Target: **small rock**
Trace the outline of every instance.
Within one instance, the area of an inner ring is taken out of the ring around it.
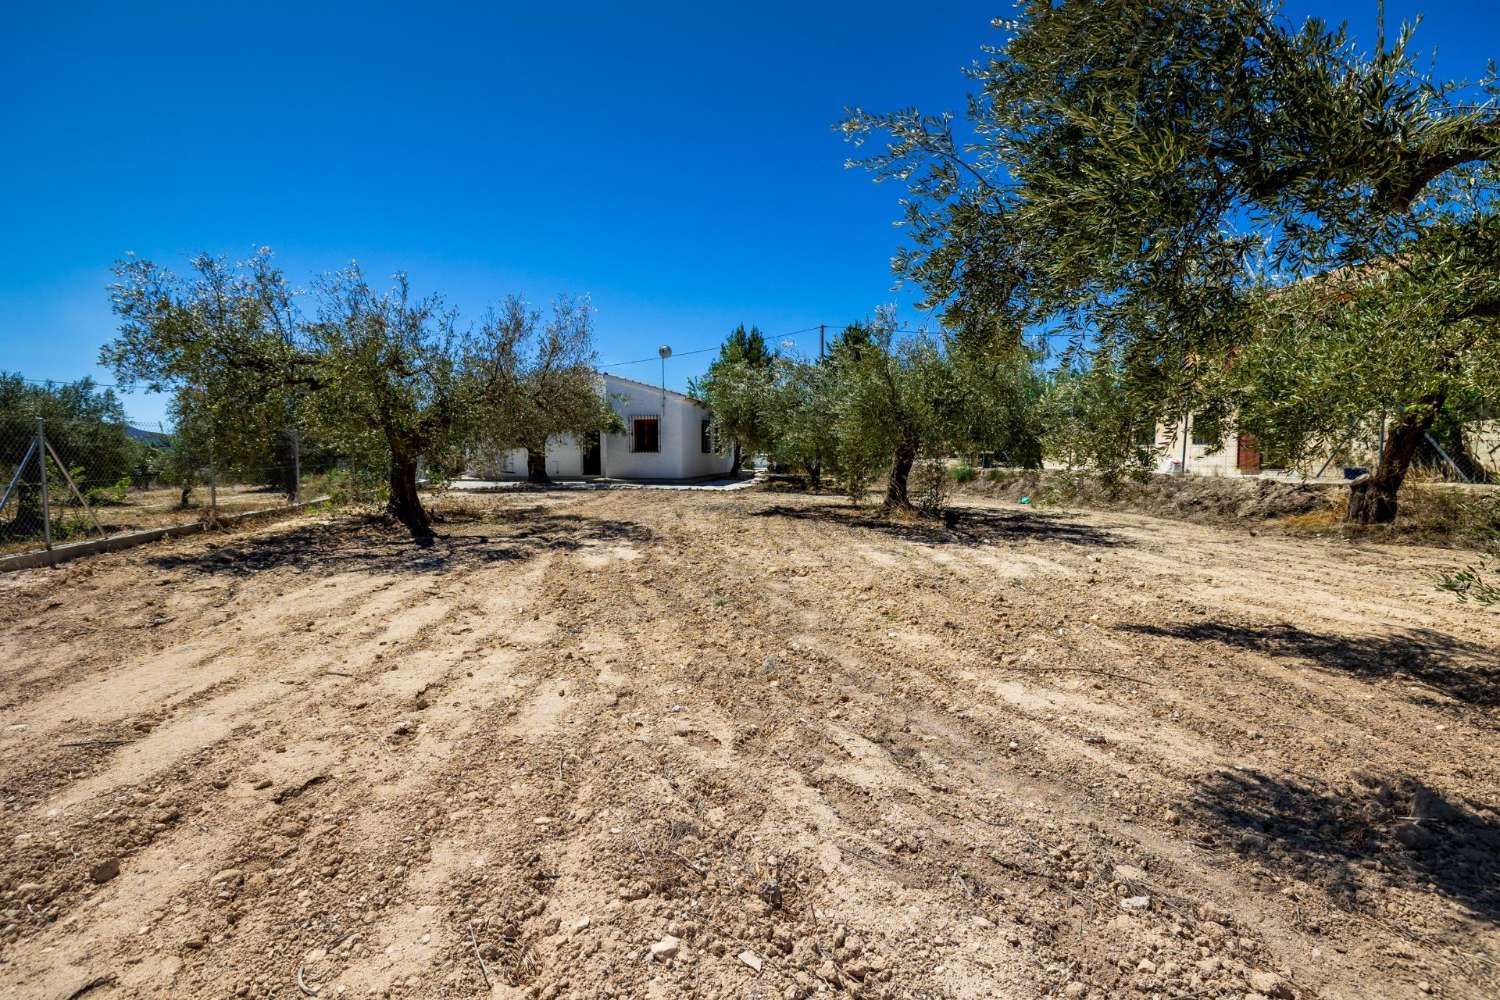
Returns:
[[[651,890],[649,883],[643,880],[639,880],[619,889],[619,897],[627,901],[632,901],[642,899],[650,895]]]
[[[1087,985],[1081,982],[1074,981],[1069,983],[1065,988],[1064,992],[1067,997],[1077,1000],[1086,996],[1088,991]]]
[[[1156,964],[1149,959],[1141,959],[1136,966],[1136,971],[1148,974],[1154,974],[1157,970]]]
[[[243,873],[240,869],[229,868],[221,871],[214,875],[211,882],[215,884],[226,882],[238,883],[243,880]]]
[[[392,729],[392,734],[398,736],[407,734],[413,729],[412,724],[410,720],[403,719],[395,723]]]
[[[1280,977],[1273,973],[1267,972],[1257,972],[1249,975],[1249,985],[1259,993],[1277,1000],[1289,1000],[1293,997],[1293,993],[1289,985]]]
[[[1150,897],[1144,895],[1138,896],[1128,897],[1122,900],[1120,904],[1121,908],[1125,910],[1139,910],[1149,908],[1150,902]]]
[[[1433,838],[1428,830],[1417,823],[1409,823],[1397,825],[1392,832],[1396,840],[1409,849],[1419,849],[1429,844]]]
[[[118,859],[111,859],[97,864],[90,869],[90,879],[97,884],[106,883],[119,875],[120,867]]]
[[[762,959],[753,952],[747,950],[741,952],[737,957],[740,962],[751,968],[757,973],[761,972],[762,966]]]
[[[650,958],[655,961],[669,961],[678,954],[681,943],[679,939],[668,934],[650,947]]]

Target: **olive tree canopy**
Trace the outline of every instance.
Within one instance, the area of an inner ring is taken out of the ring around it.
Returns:
[[[1021,0],[1014,20],[996,23],[1005,36],[969,73],[977,88],[961,127],[951,115],[851,112],[842,127],[856,143],[883,136],[885,149],[856,162],[907,187],[908,246],[895,260],[899,275],[919,282],[952,325],[977,334],[1042,323],[1073,336],[1075,353],[1093,355],[1137,418],[1104,422],[1094,454],[1123,461],[1135,452],[1134,427],[1197,412],[1213,423],[1235,419],[1237,396],[1228,372],[1244,347],[1264,334],[1275,336],[1284,313],[1266,310],[1266,290],[1339,268],[1381,266],[1426,255],[1425,247],[1461,243],[1465,252],[1412,278],[1451,306],[1430,316],[1436,325],[1459,324],[1462,344],[1489,344],[1499,302],[1483,270],[1493,232],[1500,130],[1491,83],[1476,106],[1452,83],[1434,80],[1413,64],[1410,29],[1365,54],[1345,31],[1314,19],[1292,27],[1275,0]],[[1402,393],[1367,395],[1361,406],[1391,408],[1393,430],[1374,476],[1355,487],[1350,516],[1367,521],[1392,517],[1410,442],[1431,424],[1438,389],[1413,383]],[[1337,339],[1375,313],[1355,308],[1336,318],[1324,310],[1333,345],[1305,323],[1293,333],[1314,356],[1337,359]],[[1391,330],[1365,325],[1367,340]],[[1367,294],[1407,295],[1382,285]]]

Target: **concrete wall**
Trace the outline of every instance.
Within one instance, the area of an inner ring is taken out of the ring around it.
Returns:
[[[1218,450],[1214,451],[1215,444],[1194,444],[1191,435],[1191,421],[1189,421],[1186,466],[1188,473],[1209,476],[1237,476],[1242,474],[1238,467],[1238,436],[1231,433],[1218,443]],[[1183,423],[1179,421],[1174,424],[1157,425],[1156,444],[1162,450],[1155,471],[1164,473],[1177,471],[1183,460]]]
[[[701,420],[708,418],[708,411],[687,396],[612,375],[604,375],[604,388],[611,405],[626,425],[626,433],[603,436],[603,474],[612,478],[687,479],[728,474],[731,462],[730,456],[715,453],[703,454],[701,447]],[[658,418],[659,452],[647,453],[633,451],[633,420],[636,416]]]
[[[702,452],[702,421],[708,418],[708,411],[687,396],[612,375],[602,375],[601,390],[626,427],[625,433],[601,435],[601,474],[610,478],[678,480],[725,475],[730,470],[731,456]],[[526,449],[513,449],[500,453],[475,455],[469,472],[481,479],[523,479],[527,473]],[[563,478],[582,476],[583,446],[570,436],[550,438],[547,447],[547,469],[549,476]],[[658,452],[634,452],[634,417],[649,417],[658,419]]]
[[[1321,471],[1325,478],[1339,479],[1345,464],[1368,467],[1375,462],[1374,443],[1358,439],[1349,441],[1337,455],[1326,451],[1309,454],[1300,466],[1293,469],[1284,469],[1267,464],[1264,453],[1259,454],[1257,466],[1247,470],[1240,470],[1240,444],[1238,434],[1232,431],[1224,436],[1215,452],[1213,444],[1195,444],[1191,435],[1192,424],[1190,419],[1187,426],[1186,471],[1190,474],[1206,476],[1254,476],[1264,472],[1287,472],[1309,477],[1315,476]],[[1184,423],[1180,420],[1170,424],[1158,425],[1156,432],[1156,444],[1159,450],[1156,471],[1160,473],[1176,473],[1183,460]]]

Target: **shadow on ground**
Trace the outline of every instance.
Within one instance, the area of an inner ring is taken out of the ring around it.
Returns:
[[[1283,876],[1290,874],[1324,887],[1334,902],[1348,909],[1363,909],[1369,899],[1380,900],[1383,890],[1393,887],[1441,893],[1483,921],[1500,925],[1500,825],[1495,811],[1480,804],[1457,802],[1412,779],[1359,774],[1348,788],[1316,787],[1297,778],[1275,777],[1247,769],[1216,773],[1198,789],[1186,808],[1196,820],[1221,835],[1227,847]]]
[[[1124,624],[1116,628],[1147,635],[1201,642],[1212,642],[1253,650],[1269,656],[1306,659],[1326,669],[1337,670],[1367,678],[1403,677],[1418,681],[1455,700],[1480,708],[1500,707],[1500,651],[1432,629],[1408,629],[1383,635],[1349,636],[1316,632],[1284,624],[1255,626],[1209,621],[1168,625]]]
[[[1057,515],[978,508],[950,508],[941,515],[907,520],[881,517],[849,504],[816,504],[804,506],[776,505],[749,512],[752,517],[781,518],[807,521],[834,526],[870,529],[904,540],[930,545],[976,545],[1007,541],[1035,540],[1087,546],[1112,547],[1127,544],[1111,533]]]
[[[500,519],[451,514],[434,524],[439,536],[430,546],[418,546],[401,527],[382,517],[350,518],[228,541],[214,549],[165,554],[152,558],[149,563],[161,569],[181,569],[210,574],[246,575],[279,568],[316,569],[334,573],[355,570],[387,572],[441,572],[473,565],[529,559],[544,552],[569,552],[604,543],[649,543],[655,535],[647,527],[633,522],[604,520],[550,512],[538,508],[507,511]]]

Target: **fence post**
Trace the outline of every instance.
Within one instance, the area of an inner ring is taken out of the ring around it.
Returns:
[[[300,432],[298,427],[294,424],[291,430],[292,437],[293,485],[291,496],[291,503],[296,504],[300,499]]]
[[[36,420],[36,447],[39,465],[45,548],[50,551],[52,547],[52,539],[50,519],[50,503],[47,471],[46,467],[47,453],[44,424],[44,418],[38,416]]]
[[[209,496],[208,527],[217,527],[217,504],[216,483],[217,479],[216,464],[212,439],[210,439],[209,448]]]

